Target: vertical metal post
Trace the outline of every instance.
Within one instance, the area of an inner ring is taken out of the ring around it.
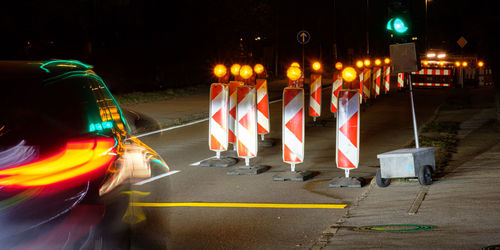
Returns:
[[[420,148],[419,147],[418,130],[417,125],[415,112],[413,94],[412,88],[411,73],[409,73],[408,76],[408,82],[410,91],[411,103],[412,114],[413,124],[414,131],[415,141],[416,148]]]
[[[369,0],[366,0],[366,52],[367,56],[370,56],[370,52],[369,37],[369,4]]]
[[[304,43],[302,43],[302,73],[305,77],[305,60],[304,55],[305,57],[304,48]],[[305,82],[305,79],[304,80]]]

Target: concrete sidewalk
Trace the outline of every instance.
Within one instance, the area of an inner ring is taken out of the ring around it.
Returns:
[[[313,249],[478,249],[494,245],[500,245],[500,194],[499,190],[500,178],[500,135],[498,126],[494,121],[494,108],[477,109],[461,123],[458,135],[460,139],[457,150],[445,173],[430,186],[422,186],[416,181],[405,181],[393,182],[386,188],[379,188],[373,180],[356,202],[350,206],[345,215],[330,227],[326,229]],[[453,117],[464,117],[451,114],[457,111],[443,111],[437,119],[449,119]]]

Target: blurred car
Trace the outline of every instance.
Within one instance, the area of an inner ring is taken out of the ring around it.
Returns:
[[[73,60],[52,60],[48,61],[0,61],[0,240],[1,248],[44,249],[79,248],[96,248],[91,238],[95,236],[99,224],[111,225],[106,216],[121,218],[128,204],[128,195],[119,195],[130,190],[130,184],[148,178],[154,175],[169,172],[167,164],[156,152],[133,136],[120,108],[101,78],[92,71],[92,66]],[[113,203],[121,203],[121,207],[113,210]]]

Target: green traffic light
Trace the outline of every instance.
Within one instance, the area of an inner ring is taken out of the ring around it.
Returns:
[[[399,18],[391,18],[388,22],[386,26],[386,29],[390,31],[394,31],[401,34],[406,32],[408,29],[408,28],[403,20]]]

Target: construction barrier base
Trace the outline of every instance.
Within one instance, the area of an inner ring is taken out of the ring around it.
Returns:
[[[262,141],[259,137],[258,145],[259,143],[259,146],[266,148],[268,148],[272,147],[276,145],[276,140],[274,139],[266,138],[263,140]]]
[[[222,167],[224,168],[229,167],[235,165],[238,161],[238,159],[237,158],[227,157],[222,157],[220,158],[211,158],[200,162],[199,166],[206,167]]]
[[[329,187],[336,188],[346,187],[355,188],[360,188],[365,184],[365,180],[362,178],[352,177],[348,177],[340,176],[342,177],[338,177],[331,179],[333,180],[329,183]]]
[[[251,165],[249,166],[241,166],[227,172],[227,175],[256,175],[264,172],[271,168],[270,167],[265,165]]]
[[[295,172],[286,172],[278,174],[273,176],[273,181],[297,181],[302,182],[312,178],[313,177],[313,173],[309,171],[297,171]]]
[[[328,121],[324,119],[320,120],[312,121],[306,123],[306,126],[309,127],[326,127]]]

